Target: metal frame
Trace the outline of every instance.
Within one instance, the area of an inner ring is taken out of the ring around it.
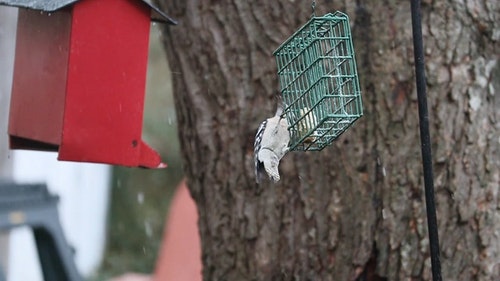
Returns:
[[[362,101],[348,16],[338,11],[318,17],[314,16],[288,39],[273,53],[277,63],[280,88],[285,106],[284,114],[287,118],[291,140],[290,145],[291,150],[321,150],[338,137],[363,115]]]

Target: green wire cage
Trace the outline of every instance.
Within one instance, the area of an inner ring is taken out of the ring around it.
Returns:
[[[276,58],[280,87],[285,109],[284,110],[289,126],[290,150],[321,150],[330,144],[363,115],[362,102],[348,15],[337,11],[318,17],[314,16],[279,47],[273,54]]]

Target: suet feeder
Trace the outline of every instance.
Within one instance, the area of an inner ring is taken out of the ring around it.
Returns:
[[[161,161],[159,154],[141,140],[151,19],[173,25],[174,21],[148,0],[69,0],[40,1],[0,0],[0,5],[19,7],[13,82],[8,130],[11,148],[50,151],[57,151],[59,160],[103,163],[136,167],[159,168],[167,166]]]
[[[277,64],[280,87],[285,109],[284,111],[289,125],[291,150],[321,150],[331,143],[345,131],[359,118],[363,115],[362,101],[348,16],[338,11],[321,16],[314,16],[281,45],[274,53]]]

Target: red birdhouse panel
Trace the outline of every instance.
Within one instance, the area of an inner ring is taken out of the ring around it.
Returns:
[[[64,130],[59,157],[66,160],[87,161],[98,159],[104,162],[132,166],[139,164],[142,142],[141,137],[149,40],[150,14],[149,9],[139,1],[107,0],[87,0],[76,3],[73,10],[73,16],[67,85],[67,92],[71,94],[66,97],[66,111],[64,115]],[[108,11],[120,11],[111,13]]]
[[[60,142],[63,125],[64,101],[65,103],[69,42],[71,27],[71,14],[67,9],[53,14],[49,17],[35,10],[19,9],[18,19],[15,66],[10,111],[9,133],[11,137],[11,147],[24,149],[39,148],[51,150],[57,150],[57,146]]]
[[[59,151],[59,160],[105,163],[119,165],[155,168],[165,167],[157,153],[141,140],[149,38],[151,6],[142,1],[126,0],[83,0],[51,13],[41,13],[35,10],[20,9],[18,27],[13,85],[9,126],[12,148]]]

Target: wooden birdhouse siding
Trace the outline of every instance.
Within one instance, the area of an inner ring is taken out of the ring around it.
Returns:
[[[9,126],[11,148],[59,151],[59,160],[103,163],[154,168],[166,166],[161,161],[160,156],[141,139],[148,56],[150,23],[152,9],[150,3],[134,0],[83,0],[81,1],[68,1],[72,4],[52,12],[24,9],[19,10],[15,63]]]
[[[66,96],[66,112],[64,116],[65,130],[63,134],[59,157],[68,160],[91,162],[95,158],[107,163],[130,166],[145,165],[140,163],[141,147],[145,146],[141,139],[149,39],[149,9],[139,1],[105,0],[86,0],[74,4],[67,82],[67,92],[72,94]],[[160,162],[160,158],[151,160]],[[151,150],[142,153],[155,152]]]
[[[56,150],[61,140],[61,134],[63,126],[63,120],[69,47],[69,41],[71,30],[71,14],[69,10],[62,10],[49,16],[38,11],[26,9],[19,9],[16,41],[16,55],[15,59],[10,111],[9,134],[11,138],[11,148],[30,149]]]

